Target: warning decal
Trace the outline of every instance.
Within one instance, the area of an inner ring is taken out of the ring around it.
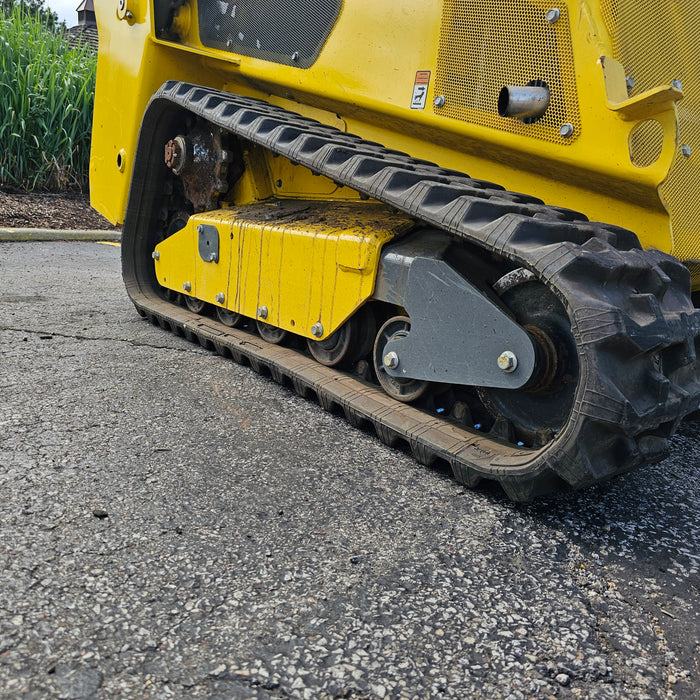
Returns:
[[[431,72],[429,71],[417,71],[415,78],[411,103],[411,109],[425,109]]]

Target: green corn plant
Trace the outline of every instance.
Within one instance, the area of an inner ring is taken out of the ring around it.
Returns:
[[[10,13],[4,13],[0,6],[0,185],[9,185],[26,190],[47,190],[86,189],[88,182],[90,139],[97,55],[86,45],[71,50],[66,38],[59,30],[51,29],[37,16],[33,16],[20,6],[15,6]]]

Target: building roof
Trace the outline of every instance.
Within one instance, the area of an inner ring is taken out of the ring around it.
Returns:
[[[76,7],[76,12],[86,11],[94,13],[94,0],[82,0],[77,8]]]
[[[96,52],[98,49],[98,33],[96,25],[78,25],[68,29],[68,43],[71,48],[75,48],[81,44],[89,44]],[[92,0],[86,0],[90,2]]]

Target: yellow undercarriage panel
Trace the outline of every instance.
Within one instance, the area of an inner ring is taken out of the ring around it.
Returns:
[[[381,247],[393,238],[410,230],[414,225],[413,219],[373,202],[335,202],[272,200],[261,204],[217,210],[192,216],[185,227],[159,244],[154,255],[156,276],[162,286],[308,338],[323,339],[333,333],[373,294]],[[213,259],[207,248],[201,253],[199,227],[214,227],[218,233],[218,259]]]

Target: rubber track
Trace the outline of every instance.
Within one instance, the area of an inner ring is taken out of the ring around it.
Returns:
[[[700,313],[692,306],[688,271],[679,261],[661,252],[642,250],[635,235],[621,228],[590,222],[577,212],[544,205],[540,200],[418,160],[261,101],[179,82],[168,82],[153,96],[142,123],[123,235],[123,272],[129,293],[138,310],[152,321],[241,361],[306,395],[312,392],[327,410],[341,409],[352,425],[371,424],[385,444],[405,441],[418,461],[428,464],[441,460],[450,465],[458,481],[471,487],[484,478],[498,481],[512,500],[523,501],[556,489],[577,488],[664,458],[668,439],[683,416],[699,408],[700,390],[696,352]],[[168,130],[181,110],[188,110],[242,138],[262,146],[335,181],[529,269],[559,297],[567,310],[579,355],[580,378],[569,422],[552,441],[539,450],[516,447],[392,400],[379,389],[321,365],[293,350],[271,345],[243,331],[233,330],[160,299],[150,260],[155,215],[168,171],[162,163],[162,144],[173,135]]]

